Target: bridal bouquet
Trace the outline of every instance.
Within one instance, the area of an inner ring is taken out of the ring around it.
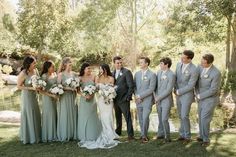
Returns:
[[[86,95],[91,95],[95,93],[97,88],[95,87],[97,86],[92,85],[88,85],[86,86],[82,89],[82,93],[84,93]]]
[[[67,78],[69,79],[65,80],[65,85],[68,87],[70,87],[74,89],[78,88],[80,85],[80,79],[77,77],[70,77],[72,78]]]
[[[110,104],[116,96],[116,87],[113,86],[108,84],[101,84],[99,87],[99,92],[98,90],[99,95],[100,95],[104,98],[105,104]]]
[[[44,90],[47,84],[43,79],[36,75],[33,75],[31,78],[31,83],[34,88],[40,88]]]
[[[52,85],[52,86],[49,90],[50,93],[58,95],[62,95],[64,93],[63,86],[60,84],[56,84]]]

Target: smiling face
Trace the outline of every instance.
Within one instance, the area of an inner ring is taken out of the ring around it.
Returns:
[[[35,60],[30,64],[29,71],[33,71],[35,69],[36,65],[36,61]]]
[[[145,62],[145,59],[140,59],[139,61],[139,65],[141,69],[146,69],[148,67],[148,63]]]
[[[48,70],[49,73],[54,73],[55,71],[55,65],[53,64],[52,63]]]
[[[120,70],[122,67],[122,59],[118,60],[115,60],[114,65],[116,70]]]
[[[91,75],[92,71],[90,66],[89,66],[85,68],[84,73],[87,75]]]
[[[159,67],[160,65],[160,69],[164,71],[168,69],[168,64],[165,65],[163,62],[160,62]]]
[[[181,59],[182,63],[187,64],[191,62],[191,59],[187,58],[189,57],[187,56],[183,54],[182,53]]]
[[[72,62],[70,61],[68,61],[65,66],[65,68],[67,71],[71,71],[72,69]]]
[[[201,65],[203,68],[207,68],[210,67],[211,64],[209,64],[206,62],[208,61],[202,58],[201,61]]]

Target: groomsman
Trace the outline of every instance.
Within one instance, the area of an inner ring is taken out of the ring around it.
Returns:
[[[170,135],[170,129],[168,120],[169,118],[171,108],[173,105],[173,100],[172,91],[174,87],[175,83],[175,75],[170,69],[172,62],[170,58],[166,57],[165,57],[160,60],[160,66],[161,70],[157,72],[157,87],[155,93],[155,100],[157,107],[158,116],[159,120],[158,131],[157,135],[157,139],[165,139],[165,143],[167,142],[171,142]]]
[[[191,136],[190,125],[189,114],[192,102],[194,101],[194,88],[196,84],[197,78],[198,80],[198,75],[196,66],[192,63],[192,60],[194,56],[194,52],[190,50],[185,50],[182,54],[181,58],[181,62],[177,64],[176,71],[176,80],[175,91],[177,104],[177,108],[181,124],[180,125],[180,130],[179,128],[180,137],[177,139],[180,141],[184,141],[184,143],[187,143],[191,141]]]
[[[134,79],[135,87],[135,101],[137,106],[139,122],[141,130],[141,137],[142,143],[144,143],[148,142],[147,133],[148,133],[149,123],[149,116],[151,112],[154,101],[153,93],[155,89],[156,85],[156,76],[148,67],[150,64],[150,59],[146,57],[141,57],[139,61],[139,63],[141,70],[135,73]]]
[[[212,119],[213,113],[216,106],[219,102],[220,83],[221,79],[221,74],[219,70],[213,65],[214,57],[212,54],[206,54],[202,56],[201,64],[198,68],[200,74],[199,79],[196,86],[196,96],[198,103],[198,112],[200,136],[196,139],[200,142],[202,142],[202,146],[207,146],[210,144],[209,135],[210,127],[210,123]]]
[[[133,76],[130,70],[127,69],[122,66],[122,58],[118,56],[117,56],[113,58],[113,62],[115,67],[115,69],[113,72],[113,76],[115,79],[115,84],[117,87],[116,91],[117,95],[115,99],[114,100],[114,105],[116,121],[116,130],[115,130],[118,135],[121,135],[122,129],[122,114],[124,115],[127,126],[128,139],[129,141],[134,139],[134,134],[131,116],[130,107],[130,102],[132,99],[132,95],[134,90],[133,77]]]

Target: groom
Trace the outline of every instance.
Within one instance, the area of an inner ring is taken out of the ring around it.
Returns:
[[[115,86],[117,86],[116,93],[117,91],[117,95],[115,99],[114,100],[114,105],[116,120],[116,133],[119,135],[121,135],[122,129],[122,112],[124,116],[127,124],[127,128],[128,138],[129,141],[134,139],[134,134],[131,116],[130,107],[130,102],[132,99],[132,94],[134,89],[133,78],[131,71],[127,69],[122,66],[122,58],[118,56],[117,56],[113,58],[113,62],[115,67],[115,69],[113,72],[113,76],[115,79]]]

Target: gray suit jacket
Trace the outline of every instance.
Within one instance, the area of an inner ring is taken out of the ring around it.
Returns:
[[[176,79],[175,90],[178,90],[179,94],[180,95],[176,98],[179,98],[181,102],[188,103],[192,103],[194,100],[194,88],[196,84],[198,77],[199,74],[196,67],[193,63],[190,63],[185,70],[183,74],[182,71],[182,63],[178,63],[176,69]]]
[[[200,101],[213,101],[217,104],[219,101],[219,96],[221,81],[221,74],[219,70],[213,65],[212,66],[207,72],[205,75],[201,76],[202,70],[203,72],[203,68],[202,66],[198,66],[198,70],[200,75],[198,81],[196,85],[195,91],[198,96],[199,93],[200,97]]]
[[[135,93],[135,95],[139,95],[142,100],[143,101],[139,104],[136,105],[138,106],[142,105],[140,106],[151,108],[151,107],[154,103],[154,100],[153,93],[156,87],[156,77],[155,73],[154,73],[148,69],[145,75],[142,80],[142,72],[141,70],[135,73],[134,79],[135,89],[134,87]]]
[[[174,87],[176,78],[175,79],[175,75],[169,68],[169,70],[164,73],[166,74],[162,74],[163,72],[161,71],[157,72],[157,87],[155,92],[155,96],[159,98],[158,99],[157,101],[158,105],[174,106],[173,105],[173,100],[172,91]]]

